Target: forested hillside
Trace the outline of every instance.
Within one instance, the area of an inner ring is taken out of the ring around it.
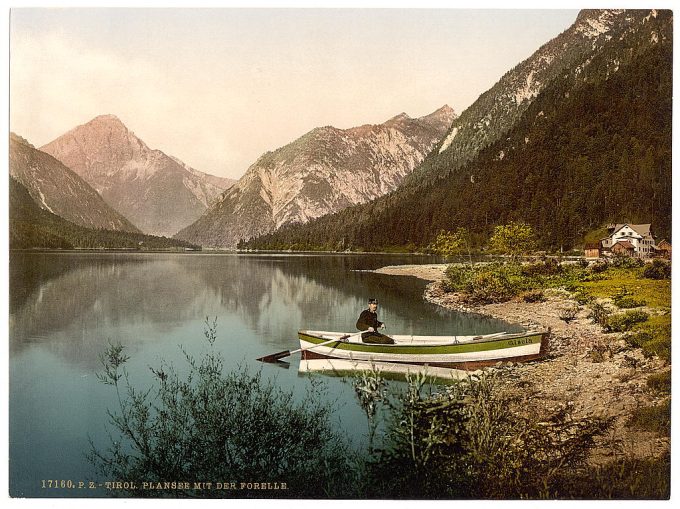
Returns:
[[[462,168],[422,187],[394,193],[367,205],[351,208],[333,216],[325,217],[303,226],[294,226],[250,242],[241,247],[265,249],[355,249],[374,250],[394,246],[426,246],[441,229],[469,228],[479,240],[485,238],[495,225],[514,220],[527,222],[535,228],[541,247],[553,250],[578,246],[587,232],[607,222],[651,223],[656,236],[670,237],[671,227],[672,18],[668,11],[656,18],[650,17],[635,33],[623,41],[613,41],[585,65],[567,71],[541,92],[507,136],[482,150],[476,158]],[[443,153],[435,162],[446,175],[447,161]]]
[[[10,208],[9,223],[10,239],[10,249],[48,248],[57,249],[180,249],[196,247],[189,243],[162,237],[156,237],[137,233],[86,228],[70,222],[41,208],[34,202],[26,188],[14,178],[10,176],[9,194]]]

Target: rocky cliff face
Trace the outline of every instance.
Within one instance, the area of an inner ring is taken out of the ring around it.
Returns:
[[[307,222],[311,219],[338,211],[349,206],[367,202],[394,190],[440,140],[455,117],[453,110],[447,105],[429,115],[419,118],[411,118],[403,113],[379,125],[366,125],[345,130],[332,127],[316,128],[290,144],[261,156],[235,185],[224,193],[216,203],[195,223],[178,233],[176,237],[206,246],[233,248],[242,239],[246,240],[275,230],[286,224]]]
[[[76,224],[90,228],[97,228],[135,232],[139,231],[133,224],[106,203],[102,198],[89,184],[59,161],[50,155],[35,148],[26,140],[12,133],[10,137],[9,152],[9,172],[27,191],[38,206]]]
[[[102,115],[83,125],[77,127],[41,148],[73,170],[99,192],[106,202],[126,217],[144,233],[170,236],[197,219],[220,194],[231,185],[234,181],[199,172],[159,150],[152,150],[116,117],[112,115]]]

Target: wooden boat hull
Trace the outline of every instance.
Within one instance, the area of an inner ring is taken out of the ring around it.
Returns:
[[[452,337],[394,336],[395,345],[369,344],[361,342],[360,336],[354,336],[345,342],[339,340],[343,333],[319,331],[307,331],[301,330],[298,334],[302,350],[302,359],[343,359],[357,361],[400,363],[467,370],[471,370],[494,365],[500,362],[526,362],[541,359],[547,355],[550,331],[544,332],[530,332],[515,334],[501,334],[471,337]],[[334,338],[338,337],[338,341],[321,346],[314,346]]]

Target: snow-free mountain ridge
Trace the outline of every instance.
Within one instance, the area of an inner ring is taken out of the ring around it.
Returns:
[[[205,246],[234,249],[239,241],[271,232],[286,224],[303,223],[315,218],[344,209],[349,206],[367,202],[394,190],[440,140],[455,117],[454,111],[447,105],[428,115],[420,118],[412,118],[403,112],[378,125],[365,125],[348,129],[340,129],[330,126],[316,128],[289,144],[261,156],[235,185],[225,192],[198,221],[178,233],[176,237]]]
[[[69,131],[41,148],[78,174],[101,194],[104,200],[145,233],[170,236],[194,221],[205,211],[215,198],[232,184],[232,180],[205,174],[158,150],[151,149],[114,115],[102,115]]]
[[[21,136],[11,133],[9,147],[9,172],[27,191],[39,207],[74,223],[89,228],[95,228],[133,232],[139,231],[134,225],[105,202],[93,188],[78,175],[52,156],[37,149]]]

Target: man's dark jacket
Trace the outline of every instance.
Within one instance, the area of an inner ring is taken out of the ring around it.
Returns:
[[[373,327],[376,332],[383,323],[377,320],[377,313],[371,312],[368,308],[361,313],[359,318],[356,323],[356,328],[361,331],[366,331],[369,327]]]

